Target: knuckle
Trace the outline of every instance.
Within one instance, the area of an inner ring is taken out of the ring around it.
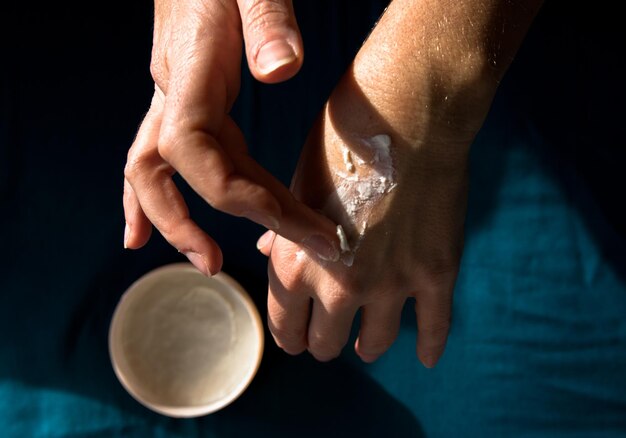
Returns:
[[[340,291],[325,298],[326,304],[329,309],[340,311],[347,310],[353,307],[355,302],[354,297],[350,294],[344,291]]]
[[[455,254],[449,253],[450,254],[441,255],[430,260],[427,265],[428,272],[434,275],[445,275],[456,272],[458,268],[460,261],[460,257]]]
[[[126,164],[124,168],[124,178],[130,182],[134,181],[137,174],[137,167],[138,167],[136,162],[129,159]]]
[[[277,274],[278,279],[285,290],[292,292],[298,291],[302,285],[302,276],[298,269],[290,271],[287,266],[282,266]]]
[[[150,66],[150,73],[153,80],[156,84],[162,87],[166,83],[167,73],[167,69],[165,59],[163,52],[160,48],[155,46],[152,51]]]
[[[275,279],[284,290],[292,292],[295,292],[301,289],[304,285],[305,273],[305,268],[302,264],[294,266],[286,257],[281,257],[281,252],[277,251],[273,251],[272,256],[272,262],[271,264]],[[270,277],[270,281],[275,280]]]
[[[145,160],[142,154],[137,152],[133,147],[129,151],[124,169],[124,177],[130,182],[136,181],[139,176],[143,173],[144,165]]]
[[[289,20],[289,10],[286,6],[284,1],[280,0],[250,0],[248,4],[244,23],[246,28],[254,33],[261,34],[268,28],[283,24]]]
[[[450,254],[431,258],[428,262],[423,265],[421,271],[421,276],[428,285],[437,288],[449,286],[455,279],[460,265],[460,256]]]
[[[160,156],[166,161],[170,162],[173,158],[177,148],[177,141],[180,137],[180,133],[178,129],[167,126],[164,126],[159,136],[157,143],[157,150]]]
[[[176,230],[179,229],[179,224],[177,222],[168,220],[163,220],[158,223],[158,231],[165,239],[169,244],[176,248],[178,248],[181,244],[177,235]]]
[[[157,143],[157,150],[160,157],[175,168],[186,168],[188,172],[196,171],[196,176],[200,177],[203,186],[207,188],[205,198],[210,205],[218,210],[231,212],[233,191],[230,187],[232,171],[224,167],[223,163],[220,163],[219,153],[207,146],[207,134],[199,130],[185,128],[178,124],[170,121],[164,123],[161,129]],[[198,166],[189,159],[186,151],[198,149],[200,144],[203,148],[202,166],[212,169],[208,172],[198,173]]]
[[[371,285],[361,284],[348,276],[334,277],[330,276],[322,285],[312,279],[310,282],[316,285],[317,295],[325,307],[332,311],[338,310],[343,311],[358,307],[357,304],[364,300],[364,296],[371,295],[372,290]]]
[[[222,211],[226,211],[230,209],[232,204],[229,199],[226,195],[228,191],[226,187],[226,181],[222,178],[216,177],[211,180],[211,185],[213,193],[209,201],[212,207],[218,210]]]

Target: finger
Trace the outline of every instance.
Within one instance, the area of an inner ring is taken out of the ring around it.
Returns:
[[[171,173],[161,169],[151,169],[147,168],[133,180],[133,187],[138,194],[142,208],[149,219],[169,243],[182,253],[202,272],[208,276],[213,275],[220,271],[223,262],[221,250],[215,241],[211,238],[190,218],[189,211],[182,196],[171,178]]]
[[[452,291],[454,282],[446,281],[448,285],[443,287],[427,287],[417,291],[415,307],[418,327],[417,355],[426,368],[434,367],[443,353],[447,340],[451,319]]]
[[[242,175],[269,191],[279,203],[281,211],[280,225],[276,233],[293,242],[298,243],[311,250],[320,258],[326,260],[337,261],[339,257],[339,245],[335,223],[302,203],[297,201],[293,194],[278,180],[249,156],[243,149],[231,147],[234,145],[244,143],[243,135],[231,119],[227,117],[223,132],[220,138],[220,144],[224,144],[230,156],[235,157],[233,162],[238,174]]]
[[[339,356],[349,337],[352,323],[359,307],[350,301],[343,298],[333,298],[324,300],[320,299],[314,299],[308,333],[308,350],[318,361],[328,361]]]
[[[238,0],[249,68],[254,77],[262,82],[273,83],[284,81],[295,75],[301,67],[303,60],[303,48],[302,41],[291,0]]]
[[[159,154],[178,171],[194,190],[216,209],[233,215],[246,217],[270,229],[280,228],[281,206],[270,191],[237,170],[234,162],[253,161],[247,154],[238,154],[231,158],[214,136],[199,128],[186,127],[181,123],[176,126],[174,133],[159,136]]]
[[[390,348],[397,336],[400,325],[403,301],[393,300],[385,300],[372,303],[361,308],[361,325],[358,338],[355,344],[355,350],[364,362],[373,362],[386,351]]]
[[[125,218],[124,244],[124,248],[135,249],[142,247],[147,243],[150,237],[152,229],[152,225],[141,208],[138,200],[128,180],[124,179],[124,187],[123,202]]]
[[[268,326],[276,344],[286,352],[294,355],[302,353],[307,348],[307,330],[310,314],[310,296],[304,292],[304,285],[298,286],[291,282],[289,290],[277,275],[273,260],[270,259],[268,272],[269,280],[268,303]]]
[[[310,249],[322,259],[335,261],[339,259],[339,245],[336,234],[336,226],[332,221],[295,200],[287,188],[252,159],[245,151],[245,142],[241,132],[230,118],[226,118],[218,140],[206,132],[185,130],[184,124],[177,124],[177,134],[170,136],[166,140],[159,139],[160,145],[159,152],[185,179],[193,189],[215,208],[230,214],[245,217],[271,230],[293,242],[299,243]]]
[[[266,171],[247,154],[243,135],[231,118],[225,115],[228,109],[227,88],[215,84],[225,84],[224,71],[215,68],[219,63],[215,56],[215,45],[210,41],[202,41],[189,56],[189,62],[177,64],[171,71],[168,93],[166,97],[158,143],[159,154],[180,174],[199,195],[215,208],[233,215],[246,217],[274,231],[288,239],[306,246],[325,260],[339,260],[339,243],[336,234],[336,225],[328,219],[297,202],[287,188]],[[197,56],[201,52],[206,50],[206,56]]]
[[[271,253],[272,245],[276,235],[273,231],[267,231],[259,238],[256,245],[258,250],[264,255],[269,257]]]
[[[144,214],[160,232],[166,240],[186,256],[204,274],[211,275],[220,271],[222,264],[222,254],[217,244],[190,219],[188,209],[181,195],[171,177],[173,172],[171,167],[165,163],[159,155],[156,146],[156,140],[159,136],[161,103],[156,93],[152,106],[141,125],[135,141],[129,151],[127,164],[125,168],[125,176],[135,195]]]

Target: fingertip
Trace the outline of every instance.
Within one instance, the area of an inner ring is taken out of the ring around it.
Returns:
[[[215,275],[221,271],[222,265],[222,256],[220,251],[219,254],[202,253],[193,251],[187,251],[183,253],[191,263],[203,274],[208,277]]]
[[[301,354],[307,350],[307,346],[304,337],[300,341],[293,339],[281,339],[273,333],[272,329],[270,328],[270,332],[274,341],[277,346],[287,354],[292,356],[296,356]],[[271,321],[269,326],[271,327]]]
[[[425,368],[430,369],[434,368],[440,359],[441,353],[437,354],[429,353],[423,354],[419,354],[418,352],[418,358]]]
[[[219,247],[215,243],[211,248],[207,255],[207,265],[211,276],[215,275],[221,271],[223,266],[223,255]]]
[[[337,224],[320,212],[312,209],[300,201],[294,200],[284,209],[281,223],[281,227],[278,234],[289,240],[307,248],[315,254],[322,260],[335,262],[339,260],[341,255],[341,245],[337,230]]]
[[[212,273],[208,265],[207,259],[201,254],[194,252],[190,251],[190,252],[183,253],[193,265],[201,272],[206,276],[211,277]]]
[[[174,235],[170,234],[168,241],[194,265],[200,272],[209,277],[215,275],[221,271],[223,260],[223,255],[219,246],[210,236],[205,233],[192,221],[188,220],[179,224],[178,229],[183,232],[178,235]],[[178,243],[185,242],[185,244]]]
[[[415,308],[417,320],[417,355],[419,359],[426,368],[433,368],[437,364],[445,349],[451,325],[451,294],[452,286],[448,289],[440,290],[424,290],[416,296]]]
[[[309,348],[309,353],[319,362],[329,362],[337,358],[339,356],[337,355],[331,355],[327,356],[319,354],[312,352]]]
[[[287,345],[282,342],[270,331],[276,345],[287,354],[291,356],[296,356],[301,354],[307,350],[305,343]]]
[[[251,71],[255,78],[260,81],[269,84],[281,82],[285,81],[295,76],[302,66],[302,57],[292,43],[284,39],[278,39],[266,43],[260,48],[253,62]]]
[[[123,200],[124,216],[125,222],[123,243],[124,249],[136,249],[140,248],[146,244],[150,238],[152,231],[152,225],[142,208],[136,195],[129,181],[125,177],[124,182]]]
[[[378,355],[372,355],[362,354],[357,353],[362,361],[366,363],[372,363],[376,361],[380,356]]]
[[[424,366],[426,368],[430,369],[435,367],[439,361],[445,350],[446,342],[446,338],[438,336],[434,337],[429,334],[423,333],[418,333],[417,352],[417,357]]]
[[[441,338],[428,336],[424,333],[420,334],[418,332],[417,353],[418,358],[425,368],[434,368],[439,361],[445,350],[446,340],[445,338]]]
[[[276,234],[271,230],[264,233],[258,240],[256,246],[259,251],[266,256],[270,255],[273,242]]]
[[[293,356],[297,356],[301,354],[305,351],[306,351],[306,347],[298,348],[291,348],[279,347],[287,354]]]
[[[363,362],[368,363],[372,363],[376,361],[380,356],[380,354],[371,354],[365,353],[362,351],[362,347],[360,345],[360,335],[355,342],[354,346],[354,350],[355,352]]]
[[[141,248],[147,243],[150,238],[152,231],[152,226],[146,218],[135,218],[134,222],[126,222],[124,229],[124,238],[123,243],[124,249],[130,249],[132,250]]]

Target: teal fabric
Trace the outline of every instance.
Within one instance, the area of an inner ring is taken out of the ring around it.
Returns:
[[[103,5],[95,17],[81,3],[65,8],[52,4],[9,9],[11,37],[2,41],[0,156],[0,428],[1,437],[132,437],[355,436],[450,437],[626,437],[626,217],[623,212],[625,151],[623,33],[607,1],[586,8],[559,1],[546,4],[499,91],[487,120],[471,151],[471,184],[465,250],[455,295],[453,325],[446,353],[435,370],[425,370],[415,358],[415,320],[410,303],[406,306],[399,338],[389,352],[373,365],[361,364],[349,347],[338,360],[322,365],[306,355],[290,358],[268,342],[260,372],[244,395],[228,408],[209,416],[190,420],[170,419],[148,411],[127,394],[113,375],[107,349],[107,333],[114,306],[127,286],[150,269],[183,259],[156,234],[146,248],[134,253],[122,250],[121,180],[125,154],[151,95],[149,64],[151,4]],[[263,86],[244,75],[241,96],[232,113],[244,129],[254,156],[287,183],[312,119],[384,6],[384,1],[329,1],[295,2],[306,44],[307,60],[300,76],[284,85]],[[223,245],[226,271],[241,281],[264,313],[266,290],[265,260],[253,247],[260,227],[211,211],[181,183],[196,219]],[[34,31],[37,43],[27,43]]]

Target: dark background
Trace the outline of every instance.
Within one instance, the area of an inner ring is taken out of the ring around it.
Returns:
[[[377,364],[361,365],[349,347],[338,361],[320,365],[307,356],[290,358],[268,342],[261,369],[248,391],[228,409],[197,420],[175,420],[159,416],[138,405],[123,389],[112,372],[107,351],[107,332],[113,309],[123,291],[146,271],[182,259],[156,232],[145,249],[123,251],[122,172],[127,151],[150,100],[153,87],[149,73],[152,21],[151,2],[11,3],[0,12],[0,246],[0,436],[382,436],[626,436],[626,220],[624,202],[626,151],[624,37],[619,15],[608,0],[587,4],[547,1],[501,88],[472,152],[472,173],[466,249],[455,297],[454,323],[447,352],[436,370],[425,371],[414,357],[415,318],[407,308],[398,342]],[[287,184],[311,122],[385,5],[385,1],[294,1],[305,42],[306,60],[301,74],[284,85],[261,85],[244,73],[241,95],[232,113],[244,131],[253,155]],[[261,227],[213,211],[181,183],[194,217],[218,242],[224,251],[224,270],[240,281],[265,313],[266,261],[254,248]]]

